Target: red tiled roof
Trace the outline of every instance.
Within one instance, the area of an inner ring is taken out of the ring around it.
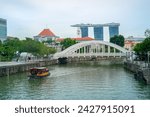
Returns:
[[[49,29],[45,29],[41,32],[40,33],[38,36],[55,36],[55,34]]]
[[[134,44],[136,42],[132,41],[125,41],[125,44]]]
[[[95,40],[93,38],[89,37],[85,37],[81,38],[72,38],[75,39],[77,41],[86,41]]]
[[[60,42],[64,40],[64,38],[57,38],[56,41]]]
[[[93,38],[89,37],[85,37],[81,38],[70,38],[77,41],[86,41],[95,40]],[[58,41],[60,42],[64,40],[64,38],[59,38],[55,40]]]

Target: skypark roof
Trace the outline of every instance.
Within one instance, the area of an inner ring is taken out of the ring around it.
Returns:
[[[83,23],[79,24],[71,25],[71,27],[99,27],[104,26],[102,27],[107,26],[120,26],[120,23],[113,23],[99,24],[86,24]]]

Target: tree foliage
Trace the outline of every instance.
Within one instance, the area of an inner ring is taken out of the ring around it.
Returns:
[[[2,46],[2,41],[0,39],[0,46]]]
[[[150,37],[146,38],[142,43],[136,44],[136,45],[133,50],[135,51],[138,56],[139,56],[140,60],[147,60],[148,56],[148,54],[147,54],[150,50]]]
[[[120,35],[115,35],[115,36],[110,38],[110,42],[120,46],[123,47],[124,47],[124,36]]]
[[[146,52],[150,51],[150,37],[149,37],[147,38],[146,38],[143,42],[138,44],[134,47],[134,51],[138,53],[148,53]]]
[[[74,40],[70,38],[65,38],[60,44],[62,45],[63,49],[65,49],[77,43],[76,40]]]
[[[36,56],[49,56],[47,55],[52,54],[56,52],[57,51],[53,48],[48,47],[42,43],[28,38],[27,40],[21,40],[17,39],[9,40],[4,41],[1,45],[0,43],[0,54],[1,60],[10,60],[17,54],[15,53],[19,53],[26,52],[31,53]]]

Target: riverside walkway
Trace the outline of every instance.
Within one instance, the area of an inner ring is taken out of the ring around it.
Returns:
[[[20,72],[23,72],[29,70],[31,67],[36,65],[36,63],[32,63],[34,62],[30,63],[32,62],[0,62],[0,76],[10,76],[8,75]]]
[[[30,62],[0,62],[0,67],[8,66],[21,65],[29,63]]]
[[[18,62],[0,62],[0,76],[7,76],[11,74],[22,72],[28,71],[30,68],[37,66],[41,67],[42,66],[48,66],[53,64],[57,64],[57,60],[43,60],[41,61],[32,61],[24,62],[26,61]]]

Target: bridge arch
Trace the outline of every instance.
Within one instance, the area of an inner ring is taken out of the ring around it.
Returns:
[[[71,46],[63,51],[58,53],[54,54],[54,58],[72,57],[76,57],[85,56],[83,57],[90,56],[103,56],[101,57],[105,56],[109,57],[114,56],[112,57],[116,57],[120,56],[118,57],[126,56],[126,53],[129,51],[115,44],[109,42],[101,41],[93,40],[95,41],[87,41],[78,43],[72,46]]]

